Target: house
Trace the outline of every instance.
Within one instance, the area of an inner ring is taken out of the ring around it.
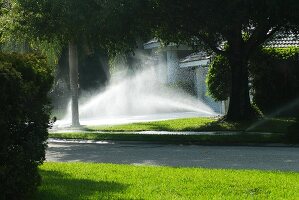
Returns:
[[[143,45],[145,50],[151,51],[151,55],[156,58],[159,66],[160,81],[166,84],[172,84],[179,83],[183,85],[189,85],[193,93],[198,99],[202,101],[208,105],[216,112],[221,114],[225,114],[228,109],[228,101],[218,102],[214,100],[210,97],[207,94],[206,78],[208,70],[208,65],[211,59],[211,57],[204,52],[200,52],[194,53],[191,48],[185,45],[177,45],[172,43],[165,47],[163,47],[157,39],[153,39]],[[291,33],[289,34],[278,34],[271,40],[266,43],[265,47],[276,48],[280,48],[299,47],[299,35]]]
[[[207,95],[207,90],[205,81],[208,70],[208,65],[210,61],[210,56],[203,52],[193,53],[193,50],[189,46],[183,45],[177,45],[172,43],[165,47],[163,47],[158,40],[153,39],[148,42],[144,44],[144,49],[150,51],[152,56],[156,59],[159,66],[158,70],[161,77],[158,77],[162,83],[173,85],[171,84],[178,84],[182,86],[187,89],[189,93],[194,94],[198,99],[202,101],[208,105],[216,112],[221,114],[225,114],[227,110],[227,103],[223,102],[217,102]]]

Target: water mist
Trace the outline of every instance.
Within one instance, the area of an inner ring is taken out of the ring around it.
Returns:
[[[134,122],[160,120],[186,117],[201,116],[213,116],[218,115],[211,108],[199,100],[195,97],[190,95],[182,90],[178,88],[169,87],[159,81],[158,67],[151,67],[147,66],[137,72],[133,75],[124,71],[112,77],[108,86],[103,90],[82,99],[88,99],[85,101],[80,103],[79,108],[81,124],[86,125],[113,124],[118,124]],[[67,114],[64,119],[57,122],[56,125],[59,126],[70,124],[71,120],[71,116],[70,105]]]

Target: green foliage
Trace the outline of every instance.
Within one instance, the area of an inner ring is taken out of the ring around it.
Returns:
[[[299,98],[299,62],[298,58],[299,48],[264,48],[252,57],[250,63],[250,71],[252,79],[252,87],[254,91],[253,95],[254,99],[253,100],[264,113],[270,114],[275,111],[276,111],[298,98]],[[297,107],[293,107],[293,113],[299,112],[298,104]],[[284,114],[284,111],[291,111],[289,110],[281,110],[281,114]]]
[[[33,53],[34,52],[39,52],[47,58],[47,61],[53,65],[57,64],[58,57],[61,51],[61,45],[57,39],[51,40],[51,43],[46,41],[42,40],[31,32],[33,30],[29,28],[27,23],[24,23],[24,14],[16,0],[7,0],[3,6],[1,6],[0,25],[0,47],[2,52],[9,52],[7,53],[15,52],[22,53],[29,52]]]
[[[280,60],[285,60],[290,59],[295,56],[298,55],[299,50],[298,47],[289,47],[287,48],[264,48],[260,51],[262,51],[262,55],[267,55]]]
[[[220,55],[219,55],[214,58],[213,59],[209,66],[209,70],[208,72],[206,81],[208,89],[208,95],[210,95],[214,100],[218,101],[222,101],[227,100],[230,94],[231,88],[231,78],[230,80],[231,72],[230,67],[228,62],[226,58]]]
[[[107,50],[112,54],[116,54],[116,52],[121,52],[133,50],[137,45],[137,40],[147,38],[150,33],[149,29],[149,25],[151,21],[147,18],[150,8],[148,1],[125,0],[127,1],[112,0],[108,1],[104,0],[67,1],[55,0],[44,0],[40,1],[22,0],[17,0],[19,7],[19,12],[22,13],[22,18],[19,19],[19,23],[23,32],[27,33],[33,37],[38,37],[43,40],[54,41],[59,41],[63,46],[70,41],[89,43]]]
[[[156,24],[156,36],[167,43],[186,44],[192,45],[194,49],[207,49],[214,52],[215,54],[224,56],[229,62],[231,66],[231,83],[230,104],[226,119],[235,121],[248,119],[257,117],[250,104],[248,83],[249,79],[247,71],[249,59],[258,47],[262,46],[272,36],[279,31],[288,31],[292,29],[295,31],[295,27],[299,27],[297,11],[299,7],[298,1],[294,0],[267,0],[263,1],[255,0],[246,1],[242,0],[200,0],[187,2],[179,0],[152,0],[154,3],[155,12],[153,17]],[[227,49],[223,44],[227,43]]]
[[[270,0],[262,1],[254,0],[250,1],[238,0],[234,1],[226,0],[218,1],[220,0],[202,0],[185,2],[178,0],[151,0],[155,11],[153,19],[157,22],[156,32],[160,38],[168,42],[187,43],[196,47],[208,47],[216,53],[220,53],[218,48],[222,46],[223,42],[228,42],[229,46],[234,42],[243,40],[245,46],[252,46],[256,47],[265,42],[267,38],[267,33],[272,30],[276,31],[275,27],[281,27],[282,24],[290,29],[289,24],[298,25],[298,21],[294,20],[297,16],[296,11],[299,6],[298,2],[294,0],[288,0],[284,1],[276,0]],[[234,53],[227,50],[223,49],[229,54]],[[240,37],[237,41],[235,37]]]
[[[298,98],[299,82],[299,63],[298,58],[299,48],[264,48],[258,50],[250,59],[250,65],[249,67],[251,84],[253,99],[256,111],[260,113],[271,114],[271,113],[288,104]],[[207,78],[208,94],[213,98],[218,101],[226,100],[229,96],[231,87],[230,68],[227,60],[222,56],[216,56],[213,60],[209,67],[209,70]],[[298,112],[298,104],[297,107],[292,107],[293,111],[287,110],[281,110],[279,114],[294,113]]]
[[[51,87],[52,81],[51,69],[47,66],[45,59],[35,55],[5,54],[0,54],[0,90],[1,94],[0,105],[0,132],[1,136],[0,145],[0,199],[24,199],[29,198],[31,194],[35,191],[40,183],[40,177],[37,170],[37,166],[43,162],[45,158],[46,139],[48,135],[47,131],[49,120],[49,113],[50,109],[47,94]]]

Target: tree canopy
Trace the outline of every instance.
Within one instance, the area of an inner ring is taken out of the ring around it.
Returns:
[[[112,53],[133,50],[136,46],[137,41],[154,35],[166,43],[173,42],[178,44],[182,43],[191,45],[196,49],[202,49],[213,52],[226,58],[231,68],[231,83],[230,102],[227,119],[234,120],[241,120],[256,117],[250,103],[248,81],[248,61],[255,51],[277,32],[297,31],[299,18],[297,13],[299,2],[295,0],[216,0],[189,0],[185,1],[175,0],[88,0],[82,1],[62,0],[40,0],[36,1],[26,0],[17,0],[21,16],[19,23],[23,29],[34,36],[43,39],[53,39],[63,42],[74,40],[98,45]]]
[[[231,80],[232,86],[230,96],[230,102],[227,119],[232,120],[241,120],[255,117],[255,113],[251,106],[249,97],[248,76],[248,62],[251,55],[262,45],[276,33],[280,31],[296,31],[296,27],[298,22],[298,16],[297,11],[299,7],[299,2],[294,0],[288,0],[284,1],[276,0],[265,0],[261,1],[255,0],[196,0],[198,1],[190,0],[185,1],[173,0],[153,0],[156,14],[157,32],[158,37],[167,42],[184,43],[191,45],[196,49],[203,49],[212,51],[219,55],[224,56],[228,61],[231,68]]]
[[[82,1],[62,0],[41,0],[37,1],[25,0],[17,0],[20,8],[23,14],[20,23],[24,29],[34,37],[38,37],[42,39],[51,40],[55,39],[64,42],[72,40],[90,42],[96,43],[100,47],[105,48],[114,53],[120,51],[126,51],[133,50],[136,46],[136,40],[141,39],[148,38],[150,33],[146,27],[149,27],[150,21],[141,20],[147,15],[142,11],[148,11],[150,3],[146,1],[124,0],[120,1],[114,0],[110,1],[104,0],[88,0]],[[138,18],[141,14],[143,18]]]
[[[99,48],[106,49],[110,54],[114,54],[118,52],[126,52],[131,51],[136,48],[138,40],[147,37],[150,33],[147,28],[150,21],[146,20],[147,14],[143,9],[149,11],[149,1],[123,0],[88,0],[84,1],[60,0],[41,0],[37,1],[25,0],[16,0],[18,3],[19,12],[23,16],[19,19],[19,23],[24,32],[28,33],[32,38],[40,38],[40,40],[57,41],[61,44],[68,44],[69,48],[69,63],[70,85],[72,97],[72,122],[73,126],[79,126],[78,95],[78,53],[77,48],[78,44],[83,43],[87,51],[93,51],[95,46]]]

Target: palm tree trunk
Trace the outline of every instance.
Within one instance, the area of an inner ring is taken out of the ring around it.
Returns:
[[[77,46],[75,42],[74,41],[70,41],[69,44],[69,68],[70,82],[71,94],[72,100],[71,104],[72,116],[72,126],[76,127],[80,126],[79,119],[79,115],[78,96],[78,59]]]

